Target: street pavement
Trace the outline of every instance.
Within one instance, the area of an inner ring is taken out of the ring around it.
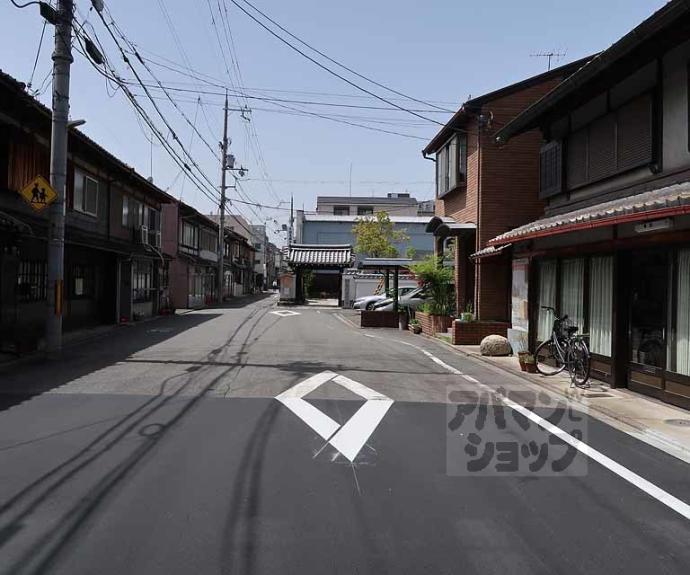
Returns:
[[[272,294],[244,305],[204,310],[127,327],[66,350],[62,361],[42,360],[0,369],[0,574],[178,574],[589,573],[690,573],[690,467],[685,463],[582,412],[518,378],[457,354],[441,344],[403,331],[353,329],[336,309],[278,308]]]

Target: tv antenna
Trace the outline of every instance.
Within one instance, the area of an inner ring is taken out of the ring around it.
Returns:
[[[532,57],[547,58],[548,62],[548,66],[547,70],[550,71],[551,67],[552,59],[556,58],[556,62],[557,61],[566,56],[566,52],[549,51],[551,52],[540,52],[529,55]]]

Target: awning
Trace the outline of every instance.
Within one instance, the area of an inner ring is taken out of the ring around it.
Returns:
[[[430,220],[425,229],[426,233],[431,233],[435,236],[440,237],[456,237],[476,231],[476,224],[472,223],[461,223],[455,222],[452,218],[435,216]]]
[[[352,246],[348,244],[330,245],[300,244],[294,244],[289,247],[287,259],[288,263],[293,266],[314,267],[324,267],[341,268],[351,266],[354,260]]]
[[[362,268],[377,269],[391,269],[395,268],[406,267],[413,263],[413,260],[408,258],[367,258],[362,261],[361,266]]]
[[[495,246],[528,239],[608,226],[622,223],[646,221],[690,213],[690,181],[606,202],[589,207],[541,219],[519,227],[494,238],[487,243]]]
[[[470,255],[470,259],[478,259],[501,255],[502,252],[513,245],[509,243],[498,247],[493,246],[489,246],[482,249]]]

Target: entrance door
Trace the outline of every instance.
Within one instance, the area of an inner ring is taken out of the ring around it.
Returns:
[[[663,389],[663,373],[666,363],[666,342],[668,283],[669,268],[668,263],[668,253],[661,250],[640,251],[632,254],[630,270],[629,339],[629,387],[634,390],[656,396],[660,396]]]

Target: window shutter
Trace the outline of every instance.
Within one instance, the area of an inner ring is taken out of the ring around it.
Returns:
[[[567,144],[567,185],[569,189],[587,182],[587,130],[583,129],[573,133],[568,137]]]
[[[630,102],[619,109],[617,113],[618,126],[617,143],[617,158],[619,170],[628,169],[651,163],[653,154],[652,119],[652,98],[649,93]]]
[[[562,179],[561,174],[562,167],[561,152],[561,145],[560,141],[553,141],[542,146],[540,153],[540,198],[548,198],[561,192],[561,183]]]
[[[616,118],[615,114],[609,114],[592,122],[589,127],[588,154],[588,180],[593,181],[607,177],[616,172]]]

